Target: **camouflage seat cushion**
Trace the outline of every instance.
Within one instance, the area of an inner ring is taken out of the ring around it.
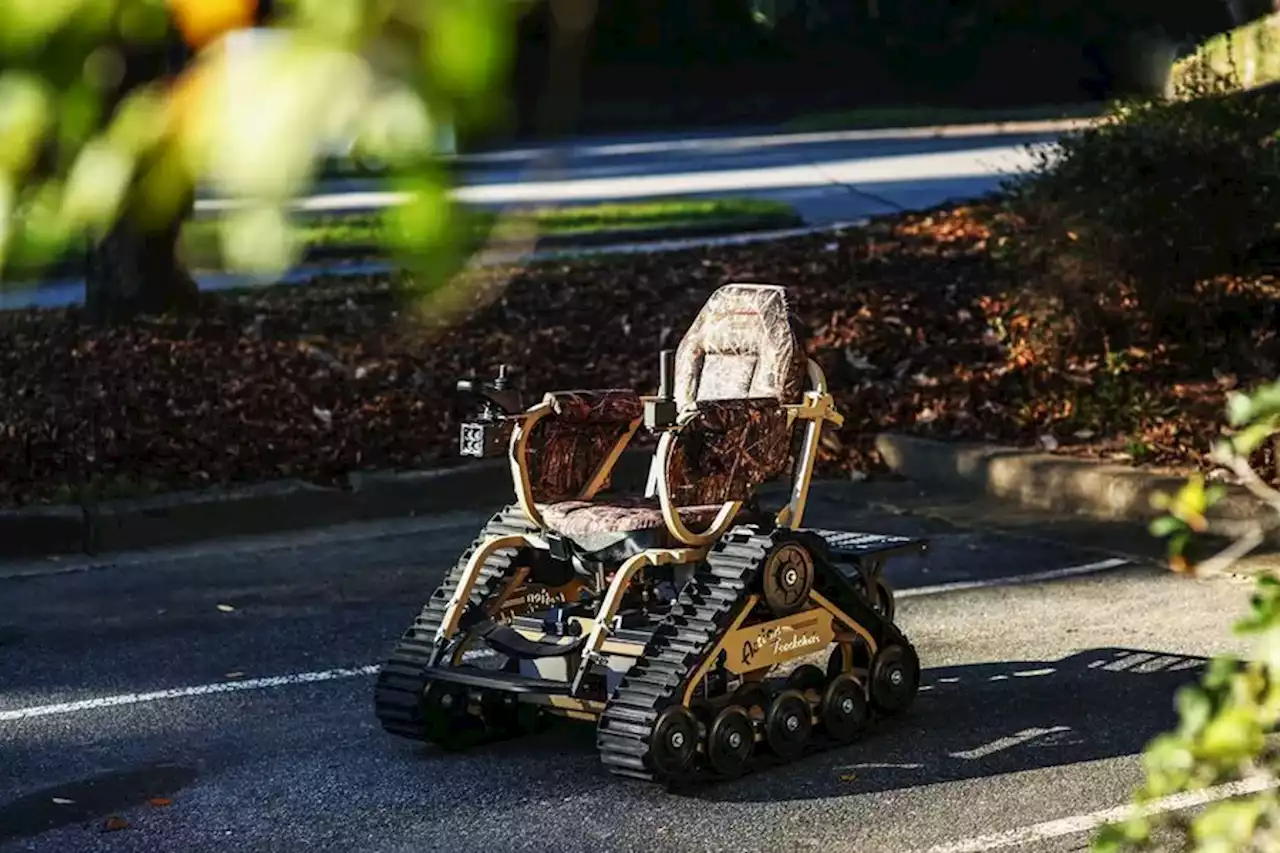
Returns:
[[[619,534],[666,528],[657,498],[623,496],[597,501],[572,500],[553,503],[540,507],[544,522],[550,530],[570,538],[591,537],[601,534]],[[679,507],[678,511],[683,522],[695,530],[702,529],[713,520],[721,505]]]

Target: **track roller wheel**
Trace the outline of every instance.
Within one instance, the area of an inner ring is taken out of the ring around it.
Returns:
[[[814,584],[814,558],[806,548],[795,542],[784,542],[772,551],[766,559],[761,571],[762,598],[776,617],[783,617],[799,611],[806,605]]]
[[[824,694],[821,707],[821,719],[825,732],[835,741],[847,744],[856,739],[868,721],[869,717],[869,710],[864,688],[857,680],[846,674],[841,674],[831,681]]]
[[[850,656],[849,669],[866,672],[870,669],[871,657],[869,648],[863,640],[859,639],[849,644],[848,648],[837,644],[832,650],[827,662],[826,673],[828,681],[847,671],[845,667],[845,655]]]
[[[873,609],[887,621],[893,622],[895,611],[895,604],[893,591],[882,577],[875,582],[870,598]]]
[[[754,749],[754,726],[746,710],[742,706],[730,705],[723,709],[713,720],[708,733],[706,749],[710,764],[719,773],[727,777],[735,777],[743,771],[749,762]]]
[[[805,694],[811,691],[818,697],[822,695],[827,683],[827,676],[821,668],[812,664],[804,664],[792,671],[787,680],[788,687]]]
[[[766,740],[771,750],[777,755],[785,759],[797,758],[803,752],[812,728],[810,705],[798,690],[788,689],[780,692],[774,699],[770,706],[766,722]]]
[[[650,742],[650,756],[654,766],[660,773],[669,778],[677,778],[689,771],[697,754],[698,740],[698,722],[692,713],[682,706],[672,705],[665,709],[656,720]]]
[[[910,705],[918,689],[920,672],[918,657],[910,645],[891,644],[881,648],[872,662],[869,678],[871,701],[878,711],[891,715]]]
[[[732,704],[742,707],[747,713],[751,720],[763,723],[766,719],[770,703],[768,691],[758,684],[751,683],[743,685],[736,690],[730,700]]]
[[[519,702],[515,695],[500,691],[487,691],[481,696],[480,703],[481,718],[486,726],[500,737],[513,737],[538,730],[543,721],[543,712],[533,705]]]
[[[470,728],[474,720],[468,711],[468,694],[464,686],[443,682],[430,682],[423,691],[422,704],[422,712],[427,740],[447,748],[456,744],[455,738],[460,733]]]

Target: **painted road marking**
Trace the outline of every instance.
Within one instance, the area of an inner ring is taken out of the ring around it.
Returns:
[[[1069,727],[1063,726],[1056,726],[1048,728],[1028,728],[1006,737],[1000,738],[992,742],[973,749],[950,753],[952,757],[974,760],[1014,747],[1043,736],[1071,731]]]
[[[1050,144],[987,147],[950,151],[869,157],[741,169],[707,170],[691,169],[675,173],[461,185],[450,190],[451,196],[462,203],[505,205],[525,203],[586,202],[707,193],[777,190],[914,181],[1004,177],[1034,168],[1036,148],[1052,149]],[[390,207],[407,202],[410,193],[387,190],[359,190],[316,193],[291,202],[294,209],[315,210]],[[232,198],[207,198],[196,201],[197,211],[220,211],[246,206],[243,200]]]
[[[211,684],[149,692],[124,694],[57,704],[0,711],[0,722],[10,722],[38,717],[73,713],[88,710],[151,702],[169,699],[270,688],[305,683],[319,682],[372,674],[378,671],[377,665],[356,668],[336,669],[246,680],[227,681]]]
[[[63,703],[0,711],[0,722],[10,722],[45,716],[68,714],[89,710],[196,696],[273,688],[306,683],[321,682],[376,674],[381,669],[380,664],[354,668],[342,668],[280,676],[220,682],[211,684],[141,693],[131,693]],[[462,660],[466,662],[496,657],[495,653],[485,650],[475,650],[464,653]]]
[[[1045,822],[1009,831],[982,836],[928,848],[924,853],[984,853],[994,850],[1043,842],[1065,836],[1094,831],[1108,824],[1118,823],[1138,814],[1151,815],[1187,809],[1280,787],[1280,779],[1269,776],[1261,776],[1191,792],[1182,793],[1159,799],[1140,808],[1130,805]]]
[[[89,710],[196,696],[273,688],[305,683],[320,682],[375,674],[380,668],[379,664],[365,667],[329,670],[263,678],[231,681],[143,693],[131,693],[70,702],[0,711],[0,723],[18,721],[39,717],[74,713]],[[1018,583],[1029,583],[1088,574],[1128,564],[1127,560],[1111,559],[1094,563],[1046,572],[1013,577],[954,583],[908,589],[894,593],[897,599]],[[463,658],[488,657],[492,653],[477,651],[467,653]]]
[[[1011,585],[1019,585],[1081,576],[1100,572],[1132,564],[1132,560],[1113,558],[1087,564],[1042,572],[1012,576],[969,581],[960,581],[942,584],[902,589],[894,592],[894,599],[902,599],[929,596],[946,593]]]

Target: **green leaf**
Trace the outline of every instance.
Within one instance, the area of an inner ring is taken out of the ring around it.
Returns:
[[[4,140],[0,148],[0,170],[13,174],[25,172],[29,167],[54,115],[50,89],[44,81],[34,74],[16,71],[9,71],[0,76],[0,139]]]
[[[409,181],[410,200],[388,212],[388,233],[393,245],[411,253],[427,251],[443,242],[449,233],[452,225],[452,203],[442,184],[425,176],[419,176]]]
[[[1257,798],[1222,801],[1209,806],[1192,821],[1192,836],[1199,844],[1199,850],[1229,853],[1245,848],[1252,839],[1262,811],[1262,802]]]
[[[1153,520],[1149,526],[1149,530],[1152,536],[1159,538],[1163,538],[1172,534],[1180,530],[1185,530],[1186,526],[1184,522],[1173,516],[1166,515]]]
[[[1147,774],[1147,793],[1156,798],[1183,791],[1190,778],[1190,773],[1195,764],[1195,756],[1187,739],[1175,733],[1166,732],[1156,736],[1143,751],[1142,762]]]
[[[1227,413],[1229,425],[1239,427],[1265,416],[1280,414],[1280,381],[1255,389],[1252,393],[1232,392],[1228,398]]]
[[[1125,820],[1114,824],[1104,825],[1091,840],[1090,851],[1106,853],[1116,853],[1127,848],[1146,846],[1150,836],[1150,819],[1140,814],[1137,814]]]
[[[1176,695],[1176,704],[1180,719],[1179,733],[1186,738],[1194,738],[1205,726],[1211,717],[1213,708],[1211,700],[1201,687],[1192,685],[1181,688]]]
[[[38,49],[69,21],[74,20],[81,4],[79,0],[5,0],[0,6],[0,50],[12,53],[23,53]]]
[[[1230,707],[1225,709],[1205,727],[1198,751],[1201,756],[1223,763],[1240,761],[1260,750],[1263,745],[1263,734],[1257,715],[1246,708]]]
[[[436,0],[431,8],[425,60],[434,82],[459,99],[473,97],[487,90],[495,74],[501,70],[506,59],[506,45],[499,22],[500,7],[506,0],[477,0],[470,2],[455,0]]]
[[[1232,438],[1232,443],[1235,450],[1239,455],[1246,456],[1250,454],[1259,447],[1270,437],[1276,433],[1276,426],[1267,420],[1257,423],[1253,423],[1243,429]]]

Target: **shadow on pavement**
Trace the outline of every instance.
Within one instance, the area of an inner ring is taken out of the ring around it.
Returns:
[[[1180,686],[1197,681],[1207,659],[1128,649],[1106,648],[1082,652],[1057,661],[956,666],[925,670],[918,701],[901,720],[870,731],[862,742],[730,783],[722,783],[690,794],[696,798],[724,802],[780,801],[857,795],[1055,767],[1139,753],[1153,737],[1177,725],[1173,696]]]
[[[198,772],[191,768],[173,765],[155,765],[101,774],[35,792],[0,806],[0,842],[36,836],[56,828],[98,820],[110,812],[126,810],[156,798],[165,798],[193,783]]]

